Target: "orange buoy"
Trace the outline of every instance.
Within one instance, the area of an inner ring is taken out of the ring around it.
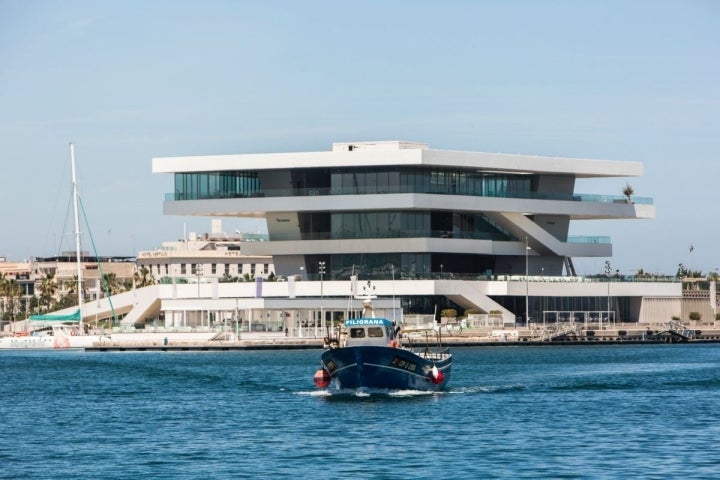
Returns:
[[[331,378],[329,373],[325,368],[320,368],[315,372],[314,377],[314,382],[316,386],[320,388],[324,388],[328,386],[330,382]]]

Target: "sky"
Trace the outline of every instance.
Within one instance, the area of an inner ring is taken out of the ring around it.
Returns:
[[[173,190],[172,175],[151,173],[152,157],[329,150],[333,142],[392,140],[419,141],[438,149],[529,154],[643,162],[643,177],[577,181],[576,192],[620,195],[628,182],[638,196],[654,199],[656,219],[576,221],[570,235],[610,235],[613,245],[612,268],[628,275],[638,270],[674,275],[680,263],[705,273],[720,268],[720,1],[591,1],[558,0],[452,1],[190,1],[0,0],[0,150],[1,162],[0,256],[17,261],[73,249],[68,144],[74,142],[79,187],[92,242],[83,233],[83,248],[104,255],[130,256],[182,237],[184,231],[210,232],[210,218],[163,216],[163,196]],[[264,225],[258,221],[223,219],[224,231],[263,231]],[[602,273],[607,258],[574,259],[579,274]]]

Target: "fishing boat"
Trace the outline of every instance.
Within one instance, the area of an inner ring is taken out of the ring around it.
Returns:
[[[321,357],[321,367],[315,372],[314,382],[317,387],[335,390],[402,390],[439,391],[444,389],[450,378],[452,362],[452,355],[448,348],[426,346],[418,349],[404,340],[400,326],[386,318],[376,318],[371,302],[376,297],[371,293],[366,293],[357,297],[363,301],[363,312],[361,318],[348,319],[336,335],[325,339],[325,347]]]
[[[15,332],[10,336],[0,338],[0,350],[5,349],[61,349],[72,348],[79,349],[92,346],[96,343],[109,339],[108,335],[89,335],[85,327],[82,314],[83,304],[83,295],[82,291],[83,277],[80,236],[78,199],[78,190],[75,167],[74,146],[70,143],[72,190],[74,217],[77,278],[78,307],[76,311],[68,315],[57,314],[33,315],[29,320],[37,326],[21,332]]]

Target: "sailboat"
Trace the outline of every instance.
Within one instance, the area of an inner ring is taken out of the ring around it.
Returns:
[[[88,335],[83,320],[83,294],[82,290],[83,276],[79,220],[79,199],[75,165],[74,145],[70,142],[70,150],[73,204],[74,216],[74,230],[76,259],[78,307],[74,313],[67,315],[51,314],[30,316],[30,321],[42,322],[40,326],[29,331],[14,334],[13,336],[0,338],[0,349],[79,349],[92,346],[103,339],[109,339],[106,335]]]

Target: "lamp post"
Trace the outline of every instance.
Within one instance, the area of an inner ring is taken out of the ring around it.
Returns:
[[[610,288],[611,274],[612,270],[610,261],[606,259],[605,264],[605,273],[607,277],[607,307],[608,323],[610,319]],[[601,315],[599,329],[602,330],[602,317]]]
[[[240,340],[241,330],[241,320],[239,316],[238,299],[239,298],[235,298],[235,309],[234,316],[235,314],[236,332],[236,340]]]
[[[203,273],[203,269],[201,264],[197,264],[196,266],[197,282],[197,294],[198,300],[200,297],[200,285],[201,277]],[[199,324],[202,325],[202,311],[199,304],[198,305],[198,312]]]
[[[440,264],[441,274],[441,279],[443,279],[443,266],[444,268],[443,264]]]
[[[320,275],[320,293],[321,299],[320,303],[321,325],[321,329],[325,331],[325,320],[323,304],[323,298],[324,294],[323,289],[323,282],[325,271],[326,261],[318,261],[318,271]],[[317,336],[317,330],[316,332],[316,338]],[[316,325],[317,328],[317,322]]]
[[[530,249],[527,236],[525,236],[525,250],[526,268],[525,272],[526,288],[526,299],[525,308],[526,326],[529,330],[530,327],[529,322],[529,253]]]
[[[394,273],[394,264],[391,264],[392,278],[392,298],[393,318],[393,324],[395,325],[396,320],[395,315],[395,310],[396,312],[395,305],[395,294]]]

